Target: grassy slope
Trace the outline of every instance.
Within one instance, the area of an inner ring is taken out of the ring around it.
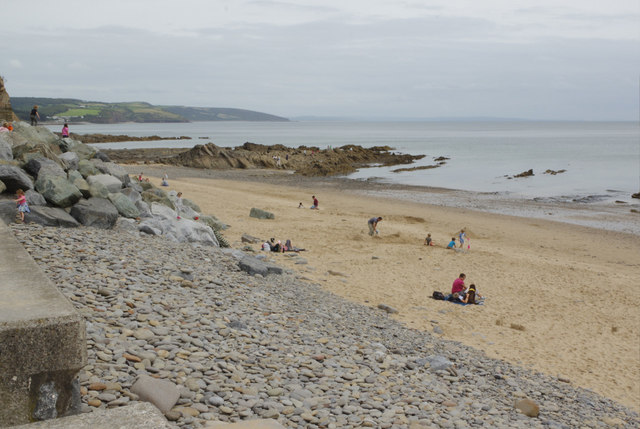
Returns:
[[[232,120],[253,121],[287,121],[286,118],[248,110],[227,108],[206,108],[182,106],[156,106],[143,102],[110,103],[98,102],[92,102],[74,99],[21,97],[12,97],[11,102],[14,111],[21,120],[28,120],[31,109],[35,105],[39,105],[39,112],[42,120],[50,120],[56,117],[69,121],[80,121],[98,123],[136,122],[177,122],[200,121]]]

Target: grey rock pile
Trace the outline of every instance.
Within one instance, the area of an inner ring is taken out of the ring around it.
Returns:
[[[31,213],[25,214],[25,222],[33,222],[48,226],[76,227],[80,225],[109,229],[119,226],[129,231],[137,231],[154,235],[162,235],[179,242],[202,243],[215,246],[220,246],[220,231],[227,226],[213,216],[201,216],[197,205],[185,198],[179,218],[175,207],[176,192],[166,192],[146,182],[141,183],[131,179],[123,167],[110,161],[106,155],[79,141],[70,138],[62,139],[47,129],[16,122],[14,132],[0,133],[0,218],[9,223],[16,219],[15,192],[19,189],[25,190]]]
[[[640,427],[639,415],[613,401],[552,377],[497,360],[469,347],[408,328],[390,318],[385,310],[353,304],[301,280],[289,269],[277,276],[245,273],[239,269],[240,252],[205,245],[180,243],[161,237],[142,235],[135,238],[127,231],[90,228],[61,228],[27,224],[12,224],[12,230],[30,254],[87,321],[88,365],[79,373],[84,411],[122,406],[144,400],[157,404],[178,428],[202,428],[216,421],[226,422],[259,418],[275,419],[285,427],[298,428],[509,428]]]

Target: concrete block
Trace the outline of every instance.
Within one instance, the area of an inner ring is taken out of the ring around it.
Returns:
[[[171,429],[176,426],[171,425],[156,407],[149,403],[142,402],[131,405],[110,409],[97,409],[89,413],[47,421],[18,426],[11,429],[68,429],[70,428],[79,429]]]
[[[15,425],[51,418],[60,417],[72,412],[80,404],[76,376],[87,360],[85,322],[70,303],[43,273],[4,223],[0,222],[0,321],[0,405],[0,427]]]

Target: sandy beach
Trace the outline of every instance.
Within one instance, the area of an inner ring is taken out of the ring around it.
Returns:
[[[438,326],[443,337],[470,345],[489,355],[561,378],[574,385],[594,390],[635,410],[640,410],[640,291],[636,284],[640,275],[640,242],[637,235],[592,228],[541,219],[518,217],[377,197],[369,189],[365,195],[358,185],[337,187],[321,179],[310,181],[288,176],[271,177],[265,172],[241,172],[231,177],[170,166],[128,166],[131,173],[145,172],[157,186],[162,173],[169,172],[170,189],[178,190],[201,207],[203,214],[213,214],[231,227],[223,233],[233,247],[242,248],[241,235],[248,234],[263,239],[292,240],[294,246],[307,249],[298,255],[269,253],[270,260],[299,272],[300,276],[350,300],[376,308],[382,302],[400,311],[392,316],[412,328],[431,332]],[[453,281],[462,271],[467,275],[466,284],[475,283],[479,292],[487,297],[485,305],[461,306],[431,299],[434,290],[449,293]],[[462,227],[470,238],[470,249],[451,251],[443,248]],[[275,220],[259,220],[248,216],[252,206],[275,213]],[[382,216],[377,237],[369,237],[366,222],[373,216]],[[320,210],[309,210],[312,194],[319,198]],[[426,233],[431,233],[436,247],[423,246]],[[630,223],[637,222],[637,214],[629,214]],[[300,201],[306,209],[297,208]]]

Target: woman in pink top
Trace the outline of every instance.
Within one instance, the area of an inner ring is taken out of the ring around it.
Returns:
[[[18,198],[14,200],[17,204],[19,213],[21,218],[21,222],[24,222],[24,213],[26,212],[30,213],[30,210],[28,206],[24,192],[21,188],[16,191],[16,194]]]
[[[69,136],[69,128],[67,123],[64,123],[64,125],[61,132],[62,138],[68,138]]]

